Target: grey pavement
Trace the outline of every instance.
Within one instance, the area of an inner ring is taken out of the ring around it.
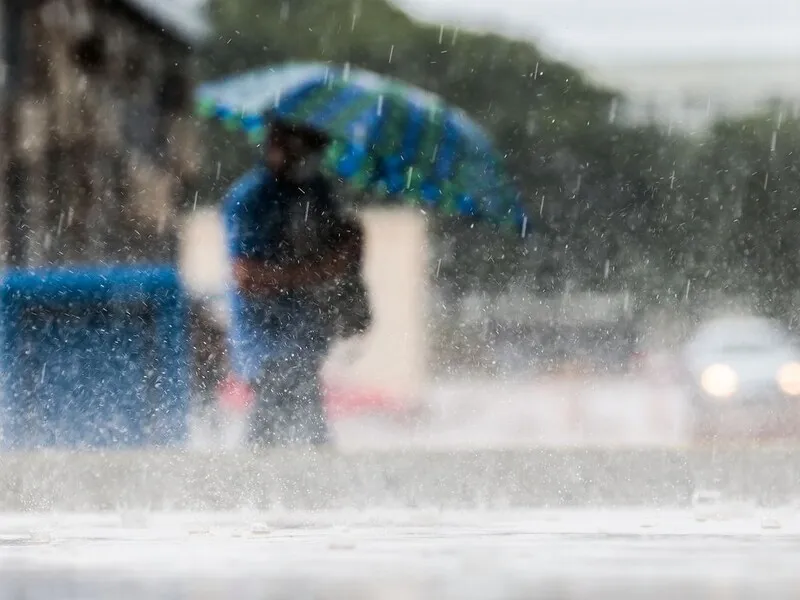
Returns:
[[[297,448],[257,453],[196,452],[181,451],[47,452],[0,454],[0,511],[95,511],[137,508],[152,510],[232,510],[244,508],[332,509],[366,507],[426,507],[465,508],[641,506],[690,507],[705,492],[716,492],[727,500],[743,500],[764,506],[793,504],[800,500],[800,448],[677,450],[549,449],[494,451],[427,452],[422,450],[341,453],[331,449],[316,451]]]

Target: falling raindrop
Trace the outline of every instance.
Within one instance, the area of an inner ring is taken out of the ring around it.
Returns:
[[[616,121],[618,108],[618,102],[617,98],[613,98],[610,104],[609,111],[609,123],[613,124]]]
[[[428,118],[431,122],[435,121],[437,116],[439,113],[439,108],[438,106],[434,104],[429,107],[428,114]]]
[[[543,213],[543,209],[545,201],[545,199],[543,195],[541,198],[539,213],[539,216],[542,217]]]
[[[684,301],[688,301],[691,285],[691,280],[687,280],[685,292],[684,297]]]
[[[458,36],[459,30],[458,26],[454,28],[451,40],[451,45],[455,45]]]
[[[676,174],[674,169],[671,173],[670,178],[670,188],[671,190],[674,189],[675,179],[676,181]]]
[[[304,218],[304,222],[308,222],[310,206],[310,202],[308,201],[306,202]]]
[[[350,62],[346,62],[344,65],[342,73],[342,78],[344,82],[345,82],[349,81],[351,69],[351,65]]]
[[[356,0],[353,4],[353,11],[351,25],[351,32],[355,29],[356,22],[361,15],[361,0]]]
[[[440,29],[438,41],[439,44],[442,44],[443,38],[444,29],[444,25],[440,25]]]
[[[604,263],[604,279],[608,279],[610,270],[610,260],[606,259]]]
[[[769,182],[769,174],[768,171],[765,175],[763,185],[763,189],[766,190]]]
[[[414,171],[413,167],[409,167],[407,172],[406,185],[406,189],[410,189],[411,187],[411,183],[413,175],[413,171]]]
[[[196,211],[198,198],[199,192],[197,191],[195,191],[194,195],[193,206],[192,211],[194,212]]]
[[[215,180],[219,180],[220,175],[221,171],[221,161],[217,161],[216,170]]]
[[[777,145],[777,130],[774,130],[772,133],[770,149],[771,153],[775,153]]]
[[[577,178],[576,185],[573,191],[573,194],[578,194],[580,190],[582,183],[582,174],[578,174]]]
[[[391,45],[390,49],[388,62],[391,64],[393,59],[393,54],[395,46],[393,45]]]
[[[539,73],[539,67],[540,63],[538,61],[535,66],[534,75],[534,80],[538,79]]]
[[[439,257],[437,264],[436,272],[435,277],[438,278],[440,273],[442,263],[442,259],[440,258]]]
[[[384,95],[380,94],[378,98],[376,110],[379,117],[383,115]]]

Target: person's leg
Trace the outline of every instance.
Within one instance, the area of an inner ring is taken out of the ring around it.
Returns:
[[[267,446],[300,443],[323,444],[329,440],[319,380],[319,373],[325,354],[319,348],[313,347],[299,349],[278,359],[269,361],[253,385],[256,397],[251,422],[251,441],[257,445]]]
[[[285,398],[287,428],[292,442],[318,445],[327,443],[329,439],[320,386],[320,371],[325,355],[317,349],[308,349],[300,352],[296,355],[291,373],[290,388]]]
[[[250,418],[250,442],[257,446],[272,446],[278,444],[282,433],[285,429],[286,395],[291,386],[287,371],[291,363],[284,357],[278,359],[270,360],[265,363],[258,376],[251,384],[255,396],[253,408]]]

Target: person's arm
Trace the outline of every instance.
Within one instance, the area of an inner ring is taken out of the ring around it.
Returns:
[[[268,295],[289,290],[297,290],[314,287],[347,274],[356,265],[360,265],[363,242],[362,232],[354,228],[348,228],[339,238],[338,243],[315,260],[299,262],[284,266],[278,266],[258,259],[238,258],[234,260],[233,275],[240,289],[253,294]]]
[[[266,260],[263,236],[258,234],[258,227],[265,226],[261,190],[263,175],[256,171],[243,177],[232,186],[223,203],[229,250],[232,263],[232,274],[235,282],[242,291],[255,294],[269,295],[285,291],[313,287],[339,277],[360,266],[363,246],[363,233],[358,223],[339,228],[323,247],[323,253],[315,260],[299,262],[291,265],[275,265]],[[330,192],[323,185],[317,194],[326,195]]]

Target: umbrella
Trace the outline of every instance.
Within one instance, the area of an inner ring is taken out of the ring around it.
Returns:
[[[261,69],[202,84],[196,90],[197,109],[201,116],[221,120],[228,128],[243,130],[254,144],[263,141],[268,119],[275,118],[314,127],[328,134],[332,140],[325,162],[326,171],[358,189],[373,192],[369,197],[404,202],[437,211],[447,215],[476,217],[528,231],[528,221],[513,183],[503,168],[503,160],[487,133],[461,110],[446,103],[434,94],[403,82],[349,66],[336,67],[320,63],[290,63],[279,66]]]

